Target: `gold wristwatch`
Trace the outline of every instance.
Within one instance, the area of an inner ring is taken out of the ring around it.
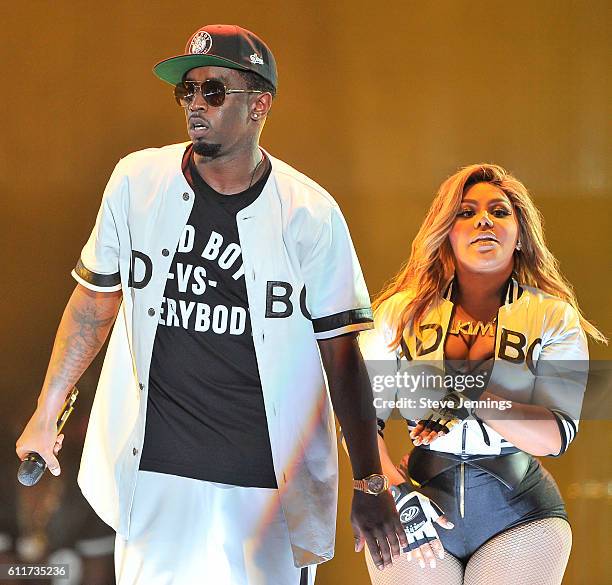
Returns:
[[[387,476],[380,474],[373,474],[361,480],[354,480],[354,489],[361,491],[367,494],[378,495],[386,491],[389,487],[389,482]]]

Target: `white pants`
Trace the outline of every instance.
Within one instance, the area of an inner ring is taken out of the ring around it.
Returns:
[[[115,568],[118,585],[313,585],[316,566],[300,569],[294,566],[286,523],[281,509],[277,490],[265,488],[246,488],[139,470],[131,518],[129,539],[117,535],[115,545]]]

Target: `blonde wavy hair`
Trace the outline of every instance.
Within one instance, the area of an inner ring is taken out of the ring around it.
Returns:
[[[413,242],[409,259],[378,295],[373,304],[374,311],[387,299],[398,292],[411,291],[411,299],[400,313],[394,338],[389,347],[399,346],[404,331],[418,331],[420,322],[427,310],[438,301],[455,271],[454,258],[448,237],[461,206],[463,195],[472,185],[483,182],[493,184],[502,190],[511,202],[517,219],[521,250],[514,253],[514,271],[519,283],[538,288],[567,302],[578,312],[581,325],[585,332],[597,341],[607,343],[606,337],[582,315],[571,285],[561,274],[557,260],[546,245],[541,214],[534,204],[525,186],[517,179],[500,166],[491,164],[476,164],[462,168],[442,183],[424,220]]]

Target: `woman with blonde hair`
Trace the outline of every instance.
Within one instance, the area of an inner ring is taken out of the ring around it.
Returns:
[[[373,380],[394,380],[381,388],[373,384],[380,431],[379,445],[384,471],[388,477],[410,542],[410,552],[380,572],[365,552],[372,583],[379,584],[551,584],[560,584],[571,549],[571,530],[556,482],[534,457],[562,455],[576,435],[587,375],[588,352],[586,334],[605,343],[605,336],[582,316],[574,294],[545,243],[541,218],[524,185],[498,165],[480,164],[463,168],[442,184],[413,243],[409,260],[374,302],[375,330],[360,334],[360,343]],[[392,464],[383,439],[384,423],[396,406],[408,424],[414,448],[398,469]]]

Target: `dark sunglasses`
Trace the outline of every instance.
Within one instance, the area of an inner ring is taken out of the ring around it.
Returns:
[[[174,89],[174,96],[178,105],[184,108],[189,106],[195,98],[198,89],[208,106],[219,107],[224,103],[226,95],[234,93],[264,93],[259,90],[237,89],[228,89],[221,81],[213,79],[209,79],[202,82],[190,81],[185,81],[176,85]]]

